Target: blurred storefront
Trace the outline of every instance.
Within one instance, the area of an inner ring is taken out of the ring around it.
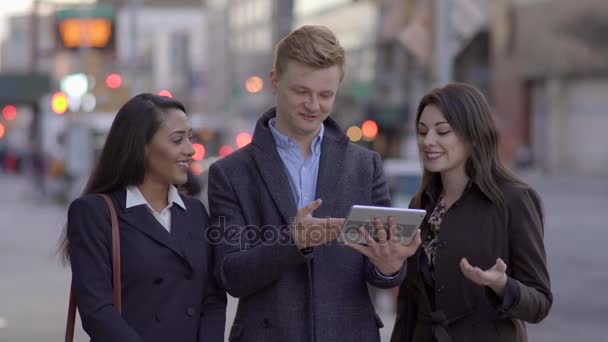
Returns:
[[[608,155],[605,151],[606,140],[603,133],[608,127],[608,116],[605,111],[608,103],[608,46],[604,36],[608,26],[608,2],[601,0],[582,0],[578,1],[557,0],[522,4],[512,4],[503,8],[503,23],[495,30],[494,59],[494,91],[497,102],[497,109],[502,129],[502,138],[505,155],[520,164],[534,166],[547,173],[572,174],[587,176],[608,176]]]

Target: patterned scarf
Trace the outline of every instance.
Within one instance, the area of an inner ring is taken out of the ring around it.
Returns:
[[[439,234],[440,225],[441,225],[443,217],[446,211],[445,200],[441,197],[430,216],[428,221],[430,230],[425,239],[426,240],[422,242],[422,246],[426,254],[429,265],[431,270],[434,269],[435,262],[436,250]]]

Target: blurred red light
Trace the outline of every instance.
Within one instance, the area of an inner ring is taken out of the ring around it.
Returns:
[[[201,175],[203,171],[203,167],[201,163],[195,162],[193,163],[192,163],[190,168],[192,173],[196,176],[200,176]]]
[[[1,122],[0,124],[0,140],[4,137],[5,133],[5,127]]]
[[[236,144],[238,148],[241,148],[251,143],[252,139],[251,135],[249,133],[245,132],[242,132],[238,134],[236,138]]]
[[[195,153],[192,158],[193,159],[197,161],[201,160],[204,158],[205,154],[205,149],[203,145],[199,143],[194,143],[192,145],[195,151]]]
[[[111,89],[115,89],[120,87],[122,83],[122,79],[121,76],[115,73],[112,73],[108,75],[106,79],[106,85]]]
[[[172,93],[167,90],[162,90],[157,93],[159,96],[163,96],[171,98],[173,98],[173,97]]]
[[[361,129],[364,137],[368,139],[374,139],[378,133],[378,126],[376,122],[372,120],[368,120],[362,123]]]
[[[15,106],[11,105],[8,105],[4,107],[2,111],[2,114],[5,120],[10,121],[14,120],[16,117],[17,110]]]
[[[219,150],[219,155],[220,157],[224,157],[228,155],[234,151],[234,148],[228,145],[223,145]]]

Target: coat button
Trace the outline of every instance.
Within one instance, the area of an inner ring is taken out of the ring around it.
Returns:
[[[264,328],[267,328],[268,329],[272,327],[272,325],[269,319],[268,318],[264,318],[263,322]]]
[[[156,322],[161,322],[161,320],[159,314],[155,314],[154,318]]]
[[[155,277],[157,278],[154,278],[153,282],[155,285],[159,285],[163,282],[163,278],[159,277]]]
[[[195,308],[191,307],[187,308],[186,312],[188,316],[193,317],[196,312]]]

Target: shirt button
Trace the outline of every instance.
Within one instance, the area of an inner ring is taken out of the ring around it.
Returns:
[[[163,278],[159,277],[158,277],[154,279],[153,282],[155,285],[159,285],[162,284],[163,280]]]
[[[191,307],[187,308],[186,312],[188,316],[193,317],[196,312],[195,308]]]

